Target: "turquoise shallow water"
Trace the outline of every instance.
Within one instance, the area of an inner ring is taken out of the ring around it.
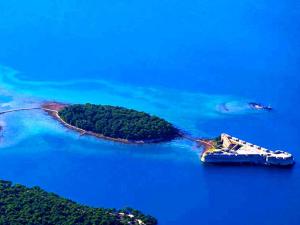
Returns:
[[[206,217],[207,224],[219,224],[223,223],[238,224],[241,219],[246,219],[251,224],[258,224],[262,221],[267,224],[284,224],[288,214],[289,224],[298,224],[298,213],[293,213],[293,209],[298,207],[299,187],[298,164],[292,170],[258,167],[206,167],[201,164],[199,158],[201,151],[188,141],[178,140],[163,144],[139,146],[124,145],[96,139],[92,137],[83,137],[63,127],[43,112],[38,110],[3,115],[1,118],[4,129],[1,144],[0,160],[2,169],[0,173],[2,178],[29,185],[38,185],[44,188],[85,204],[96,206],[115,207],[132,206],[157,216],[161,224],[199,224],[199,217]],[[246,98],[220,95],[211,95],[172,89],[135,86],[114,83],[101,80],[94,81],[86,80],[65,82],[43,82],[20,80],[17,73],[10,69],[2,68],[2,81],[4,101],[1,110],[26,106],[34,106],[45,100],[55,100],[67,102],[87,102],[121,105],[146,111],[165,117],[192,135],[211,137],[222,132],[227,132],[271,148],[281,148],[291,150],[297,160],[297,126],[289,126],[279,110],[269,113],[254,113],[245,108]],[[284,213],[275,221],[268,221],[275,210]],[[220,111],[219,105],[226,102],[231,112]],[[239,216],[229,217],[233,210]],[[282,140],[284,132],[289,132]],[[213,216],[217,210],[219,216]]]
[[[299,146],[300,123],[298,115],[299,84],[299,4],[294,1],[215,1],[153,1],[149,2],[93,1],[64,0],[60,1],[0,1],[1,17],[0,24],[0,110],[37,105],[46,99],[74,103],[86,102],[119,105],[149,112],[165,118],[194,136],[212,137],[225,132],[268,148],[287,150],[294,154],[297,162],[300,157]],[[132,146],[113,143],[89,137],[79,137],[76,133],[67,130],[44,113],[38,110],[2,115],[0,121],[4,128],[0,148],[0,178],[32,186],[38,185],[45,189],[82,203],[94,206],[115,207],[132,206],[157,217],[162,225],[235,224],[299,225],[300,174],[298,162],[291,170],[284,169],[246,166],[238,167],[203,166],[199,159],[200,150],[188,141],[180,140],[156,145]],[[256,113],[245,107],[248,101],[257,101],[272,105],[275,110],[270,113]],[[221,106],[225,103],[231,111],[225,112]]]

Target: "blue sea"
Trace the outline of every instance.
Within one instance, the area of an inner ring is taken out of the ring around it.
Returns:
[[[118,208],[130,206],[157,217],[160,225],[300,225],[300,219],[300,153],[300,121],[299,117],[300,77],[300,3],[295,0],[231,0],[223,1],[193,0],[111,1],[85,0],[0,0],[0,111],[16,108],[36,106],[45,101],[52,100],[70,103],[90,103],[118,105],[143,111],[163,117],[195,137],[214,137],[224,132],[264,147],[289,151],[295,156],[296,164],[292,169],[272,168],[260,166],[204,166],[200,161],[201,149],[185,139],[166,143],[140,146],[120,144],[79,135],[65,128],[40,110],[26,111],[1,115],[0,123],[3,127],[0,139],[0,178],[29,186],[37,186],[83,204],[98,207],[111,207]],[[273,112],[255,112],[247,107],[247,103],[254,101],[274,107]],[[224,105],[230,110],[221,110]]]

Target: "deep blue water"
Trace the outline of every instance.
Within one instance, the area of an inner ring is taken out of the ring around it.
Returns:
[[[164,117],[183,129],[196,136],[212,137],[224,132],[272,149],[283,149],[294,154],[296,161],[300,158],[299,148],[300,122],[299,118],[300,72],[300,4],[296,1],[275,0],[271,1],[230,0],[226,1],[167,0],[137,1],[55,0],[0,1],[0,110],[38,104],[45,99],[69,102],[87,102],[120,105],[145,111]],[[300,172],[298,163],[291,169],[285,169],[247,166],[235,167],[203,166],[199,159],[200,150],[187,141],[178,140],[171,143],[143,146],[130,146],[84,137],[67,130],[40,111],[1,115],[0,122],[4,127],[0,151],[0,178],[31,186],[37,185],[47,190],[88,205],[106,207],[135,207],[158,218],[161,225],[210,224],[251,225],[255,224],[274,225],[300,225]],[[248,101],[256,101],[271,105],[276,109],[272,112],[254,113],[245,108]],[[219,112],[219,105],[224,103],[230,107],[231,113]]]

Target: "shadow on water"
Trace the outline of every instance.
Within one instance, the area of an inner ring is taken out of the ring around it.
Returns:
[[[259,172],[262,171],[268,171],[271,173],[275,173],[273,172],[288,174],[292,173],[295,169],[295,165],[287,166],[281,166],[265,165],[245,164],[241,164],[229,163],[227,164],[203,164],[203,168],[204,172],[206,172],[210,174],[216,172],[220,172],[220,171],[224,172],[237,171],[241,172],[245,171],[246,172],[250,171],[250,170]]]

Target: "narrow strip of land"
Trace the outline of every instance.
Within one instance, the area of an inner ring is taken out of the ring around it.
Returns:
[[[213,147],[213,145],[210,140],[207,139],[197,138],[184,134],[181,134],[181,138],[182,137],[193,142],[195,142],[202,145],[206,147]]]
[[[31,108],[21,108],[8,110],[0,112],[0,114],[5,114],[19,111],[34,110],[38,109],[47,111],[57,113],[59,112],[56,110],[49,109],[41,107],[33,107]]]
[[[43,109],[40,107],[33,107],[29,108],[24,108],[12,109],[0,112],[0,114],[5,114],[13,112],[21,111],[32,110],[39,109]]]
[[[74,130],[80,133],[81,136],[86,134],[98,137],[99,138],[103,138],[109,140],[116,141],[124,143],[129,143],[131,142],[125,139],[121,139],[106,137],[106,136],[82,129],[72,125],[64,121],[59,115],[59,110],[51,109],[50,109],[46,107],[29,107],[27,108],[20,108],[12,109],[0,112],[0,115],[21,111],[38,110],[43,110],[50,113],[50,114],[65,126],[70,129]],[[183,134],[180,136],[186,139],[197,143],[206,147],[212,147],[212,145],[208,140],[196,138]],[[141,141],[137,141],[133,143],[139,144],[140,143],[145,143]]]
[[[0,112],[0,116],[2,114],[6,114],[14,112],[23,111],[34,110],[41,109],[39,110],[44,110],[46,111],[55,114],[52,116],[54,116],[62,123],[66,126],[74,130],[76,130],[78,131],[83,135],[88,132],[84,130],[77,127],[71,125],[67,123],[63,120],[60,117],[57,110],[50,109],[42,107],[32,107],[30,108],[22,108],[12,109]]]

